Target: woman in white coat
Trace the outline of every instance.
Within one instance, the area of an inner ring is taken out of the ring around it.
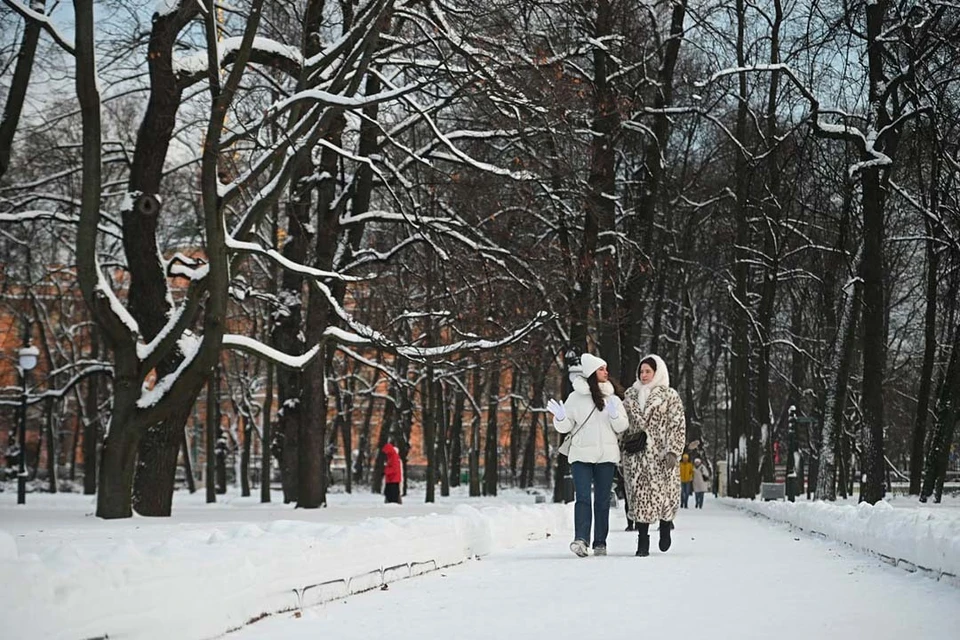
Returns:
[[[615,394],[604,360],[587,353],[581,356],[581,374],[573,379],[573,391],[562,405],[552,398],[546,405],[553,415],[556,430],[570,438],[569,459],[576,496],[574,512],[575,524],[575,538],[569,548],[579,557],[587,556],[591,530],[591,484],[594,497],[592,506],[594,530],[593,545],[594,555],[606,555],[606,540],[609,529],[610,496],[616,465],[621,461],[617,435],[627,429],[629,422],[621,401]]]

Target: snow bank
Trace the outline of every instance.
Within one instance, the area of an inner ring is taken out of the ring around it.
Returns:
[[[896,508],[883,501],[876,504],[839,505],[821,501],[807,502],[760,501],[721,499],[722,503],[763,515],[774,520],[788,523],[802,529],[838,540],[860,550],[875,554],[890,563],[914,572],[918,568],[929,572],[934,577],[957,583],[960,576],[960,512],[949,509],[923,508]]]
[[[196,526],[171,527],[164,539],[149,538],[129,529],[98,525],[94,543],[82,531],[41,552],[17,550],[15,538],[0,528],[0,598],[5,603],[4,636],[76,639],[106,636],[113,638],[210,638],[240,626],[257,617],[338,598],[550,535],[570,528],[572,509],[563,505],[506,505],[490,506],[457,505],[450,513],[402,517],[373,517],[346,525],[282,519],[256,522],[219,522]]]

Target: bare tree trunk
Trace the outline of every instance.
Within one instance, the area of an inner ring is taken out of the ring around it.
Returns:
[[[833,352],[833,357],[828,369],[828,387],[821,438],[819,462],[815,499],[836,501],[837,475],[836,452],[838,448],[838,434],[844,430],[844,418],[850,373],[852,367],[858,318],[860,314],[859,287],[854,283],[843,304],[842,320]],[[841,472],[840,482],[845,485],[845,478]],[[847,468],[844,463],[840,469]]]
[[[759,448],[757,455],[761,479],[773,482],[774,474],[772,452],[773,421],[770,396],[771,352],[770,338],[776,300],[780,262],[777,254],[780,246],[778,235],[781,216],[781,174],[777,115],[780,73],[776,68],[780,61],[780,30],[783,19],[783,10],[780,0],[773,0],[774,10],[770,26],[770,65],[774,70],[770,73],[770,77],[765,118],[766,162],[765,168],[767,193],[763,207],[764,219],[764,266],[757,319],[758,344],[756,422],[755,439]]]
[[[220,369],[218,365],[208,381],[207,388],[205,442],[205,475],[206,503],[216,503],[216,444],[220,419],[219,396]]]
[[[0,119],[0,179],[4,176],[9,167],[13,140],[18,127],[22,110],[29,85],[42,23],[34,19],[27,19],[15,68],[7,93],[7,98],[2,119]],[[31,9],[41,15],[45,13],[46,4],[45,0],[33,0],[30,4]]]
[[[522,434],[522,428],[519,417],[519,392],[521,387],[520,382],[520,372],[518,367],[514,366],[511,370],[510,408],[511,420],[509,448],[509,460],[510,480],[511,486],[516,486],[518,481],[517,472]]]
[[[487,425],[485,437],[485,447],[483,481],[483,495],[490,496],[496,496],[498,491],[499,475],[499,398],[501,371],[501,364],[500,360],[494,360],[489,375],[489,380],[487,410]]]
[[[251,447],[251,442],[253,435],[253,431],[250,417],[239,413],[238,418],[241,422],[241,431],[243,438],[241,453],[240,467],[241,497],[248,497],[251,495],[250,488],[249,474]]]
[[[99,377],[91,376],[86,383],[85,404],[83,432],[83,457],[84,495],[94,495],[97,491],[97,474],[99,441],[100,443]],[[98,330],[93,330],[91,338],[91,356],[95,359],[100,357]]]
[[[936,503],[941,503],[944,482],[948,464],[948,458],[954,437],[955,424],[960,418],[960,325],[954,328],[953,342],[950,359],[940,392],[937,408],[937,419],[933,427],[929,452],[927,456],[920,498],[920,502],[926,502],[932,494]]]
[[[749,168],[747,159],[742,151],[737,150],[735,164],[735,216],[736,236],[734,252],[734,299],[732,303],[733,320],[732,325],[731,401],[730,430],[728,444],[729,450],[736,452],[730,494],[734,497],[754,497],[756,493],[754,468],[752,463],[756,455],[756,442],[751,443],[752,437],[750,403],[749,358],[750,346],[749,342],[750,322],[746,307],[748,303],[748,258],[745,248],[749,246],[748,206],[749,188]],[[735,137],[739,140],[745,140],[747,131],[747,108],[749,97],[747,91],[746,72],[739,72],[738,77],[738,102]],[[746,46],[745,41],[746,21],[744,0],[736,0],[737,29],[736,44],[737,66],[744,69],[746,62]],[[746,441],[747,451],[741,451],[741,439]]]
[[[358,444],[358,457],[357,466],[358,472],[355,479],[359,482],[366,480],[369,475],[368,471],[369,463],[369,446],[372,422],[372,418],[376,403],[376,398],[372,391],[369,396]],[[375,375],[371,387],[372,390],[376,389],[378,377]]]
[[[315,358],[304,370],[304,392],[300,400],[306,414],[300,430],[298,508],[317,508],[326,505],[326,492],[329,482],[326,457],[327,423],[326,367],[329,361],[329,352]],[[318,194],[317,211],[318,221],[313,265],[320,269],[331,270],[339,236],[339,210],[336,206],[336,184],[334,178],[337,173],[339,155],[332,148],[323,148],[318,169],[322,178],[315,181]],[[325,294],[313,287],[308,297],[306,328],[307,345],[322,343],[330,314],[330,304]],[[336,148],[340,148],[345,119],[338,115],[325,138]]]
[[[46,416],[47,448],[47,457],[48,491],[51,493],[57,493],[57,461],[58,453],[56,431],[54,409],[54,401],[52,398],[47,404]],[[39,465],[39,455],[38,457],[38,467]]]
[[[545,384],[546,371],[538,365],[534,370],[530,403],[531,410],[530,412],[531,418],[523,453],[523,459],[520,477],[520,488],[526,488],[533,485],[535,480],[536,452],[537,435],[539,428],[539,423],[542,411],[536,410],[544,405],[543,395]],[[546,463],[547,469],[550,465],[548,457]]]
[[[428,366],[426,376],[422,384],[424,391],[421,395],[423,406],[421,410],[423,418],[422,422],[423,442],[424,452],[427,460],[426,479],[426,491],[425,502],[430,503],[435,502],[435,489],[437,473],[437,462],[436,458],[437,448],[437,425],[440,408],[437,396],[437,383],[434,379],[434,371],[432,366]]]
[[[456,487],[460,486],[462,452],[463,438],[463,416],[466,396],[462,389],[457,385],[454,392],[455,394],[453,411],[450,432],[450,466],[449,479],[451,486]]]
[[[864,223],[864,247],[861,271],[863,290],[862,324],[863,330],[863,373],[861,407],[863,419],[862,431],[863,461],[862,471],[865,477],[860,498],[872,504],[882,499],[884,494],[884,416],[883,383],[885,367],[886,337],[885,309],[883,283],[884,279],[883,254],[884,214],[879,169],[868,168],[863,171],[861,182]]]
[[[918,399],[914,428],[910,462],[910,495],[919,495],[921,490],[924,448],[926,436],[926,427],[937,346],[937,312],[939,257],[937,252],[934,226],[929,219],[925,217],[928,237],[926,241],[926,306],[924,324],[924,351],[919,380]],[[931,177],[933,195],[930,210],[938,211],[937,185],[938,171],[934,168]],[[933,162],[935,168],[938,163],[937,154],[933,154]]]
[[[469,454],[469,496],[478,498],[481,494],[481,488],[479,463],[481,442],[480,435],[481,414],[479,410],[479,404],[481,400],[483,387],[483,374],[480,368],[480,361],[478,356],[473,373],[473,394],[470,449]]]
[[[588,180],[589,194],[586,213],[588,218],[595,218],[598,231],[602,233],[613,231],[615,226],[616,196],[616,158],[619,141],[620,116],[617,92],[610,78],[615,69],[606,47],[598,46],[593,49],[593,116],[591,142],[591,162]],[[600,355],[607,363],[610,374],[616,379],[620,379],[620,312],[616,289],[617,275],[616,252],[611,238],[611,245],[598,255],[600,271],[599,294],[600,302],[599,347]],[[603,41],[614,33],[616,20],[610,0],[599,0],[596,4],[595,32],[589,35]]]
[[[172,299],[161,261],[157,260],[159,220],[162,206],[159,194],[167,154],[175,126],[183,88],[173,68],[173,50],[179,31],[199,13],[199,3],[184,3],[177,10],[157,17],[152,23],[147,58],[151,84],[148,102],[138,134],[131,165],[128,192],[132,195],[130,208],[122,211],[123,245],[129,268],[130,280],[128,303],[146,342],[154,339],[168,322]],[[180,441],[189,411],[199,393],[199,387],[197,393],[182,397],[179,411],[161,422],[150,426],[141,438],[133,492],[134,509],[142,516],[170,516]],[[181,356],[177,350],[157,366],[158,378],[171,373],[177,368]]]
[[[349,393],[345,398],[343,404],[343,409],[340,416],[341,437],[343,442],[345,465],[344,478],[345,490],[348,494],[352,493],[352,475],[351,471],[353,466],[353,423],[352,418],[354,403],[354,399],[356,396],[356,378],[351,376],[349,384]]]
[[[261,480],[260,503],[271,503],[272,461],[272,431],[271,427],[274,384],[274,372],[275,368],[272,363],[267,363],[265,396],[261,414],[262,418],[261,431],[261,467],[260,474]]]
[[[438,463],[438,470],[441,487],[441,497],[448,497],[450,493],[450,467],[449,463],[450,441],[450,412],[448,408],[448,388],[438,380],[436,384],[437,410],[440,417],[440,441],[437,449],[439,458]]]
[[[662,60],[658,73],[657,92],[654,97],[653,109],[659,111],[653,118],[653,133],[644,151],[644,162],[637,180],[642,186],[635,223],[632,230],[635,238],[640,242],[644,254],[639,260],[647,261],[653,246],[655,215],[659,202],[665,168],[665,154],[671,131],[671,118],[664,110],[673,104],[674,75],[684,32],[684,23],[687,0],[680,0],[672,5],[670,34],[664,45]],[[629,308],[623,321],[625,326],[622,337],[620,379],[624,383],[630,383],[638,367],[640,356],[636,350],[642,343],[643,320],[646,316],[644,291],[648,270],[635,267],[624,285],[625,292],[624,296]]]
[[[186,436],[186,429],[181,430],[181,453],[183,460],[185,478],[189,493],[194,494],[196,491],[196,484],[192,468],[192,462]]]
[[[69,461],[69,479],[71,482],[75,481],[77,452],[80,446],[81,436],[83,421],[82,411],[79,407],[80,401],[79,392],[76,398],[78,402],[78,409],[75,417],[73,430],[71,438],[71,443]]]

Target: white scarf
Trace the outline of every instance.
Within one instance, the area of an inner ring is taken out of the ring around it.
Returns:
[[[669,387],[669,374],[665,362],[658,355],[652,355],[642,358],[651,357],[657,362],[657,367],[654,375],[650,382],[646,384],[640,383],[640,376],[639,365],[637,372],[637,379],[632,386],[636,391],[639,408],[642,413],[650,394],[654,388],[660,386]]]
[[[589,384],[586,378],[577,374],[575,377],[571,375],[573,387],[576,392],[589,395],[590,393]],[[598,382],[598,386],[603,396],[609,396],[613,395],[615,391],[612,383],[608,381],[604,382]]]

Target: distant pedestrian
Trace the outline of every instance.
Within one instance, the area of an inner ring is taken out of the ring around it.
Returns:
[[[682,401],[678,393],[669,386],[669,377],[666,365],[659,356],[651,355],[642,359],[637,374],[637,381],[627,390],[624,404],[630,424],[627,434],[642,430],[647,434],[646,447],[641,453],[624,453],[622,466],[627,489],[627,499],[630,509],[630,517],[635,520],[638,533],[638,545],[636,556],[649,556],[649,525],[659,522],[659,548],[663,553],[671,547],[671,528],[679,506],[680,488],[678,460],[684,448],[685,436],[685,419]]]
[[[693,478],[694,466],[691,461],[688,453],[683,453],[681,461],[679,466],[680,470],[681,492],[681,508],[688,508],[689,497],[693,492]]]
[[[401,459],[397,447],[388,442],[383,446],[382,451],[386,457],[386,461],[384,466],[385,500],[386,503],[393,503],[402,504],[401,493],[401,486],[403,478],[403,472]]]
[[[569,548],[579,557],[587,557],[592,519],[594,526],[593,547],[594,555],[606,555],[606,541],[609,529],[610,496],[616,467],[620,460],[620,452],[617,434],[626,430],[628,423],[620,398],[616,396],[614,387],[609,378],[605,361],[588,353],[581,355],[581,373],[573,379],[573,391],[562,405],[552,398],[547,404],[547,409],[553,414],[555,430],[568,435],[569,448],[567,452],[576,494],[574,511],[575,537]],[[591,485],[593,490],[593,515],[591,519]]]
[[[703,508],[704,493],[709,490],[710,484],[710,475],[709,471],[700,458],[695,458],[693,462],[693,474],[692,485],[695,498],[695,508],[699,509]]]

